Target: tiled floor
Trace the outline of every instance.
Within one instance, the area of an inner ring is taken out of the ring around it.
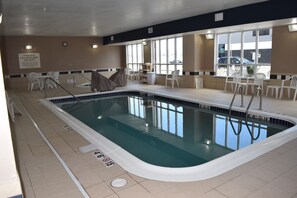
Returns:
[[[107,168],[90,153],[81,153],[78,149],[82,146],[90,144],[74,131],[67,130],[65,123],[59,119],[37,100],[44,97],[44,92],[38,91],[28,92],[24,90],[9,90],[10,95],[23,114],[22,116],[17,116],[16,121],[12,126],[17,159],[25,197],[32,198],[59,197],[67,198],[84,197],[41,136],[28,115],[30,115],[47,139],[53,146],[90,197],[106,197],[110,198],[123,197],[131,198],[146,197],[195,198],[199,197],[208,198],[239,198],[243,197],[260,198],[274,197],[279,198],[297,198],[297,139],[289,142],[270,152],[228,172],[216,177],[202,181],[178,183],[172,182],[159,182],[138,177],[127,172],[117,165]],[[203,89],[199,90],[191,89],[172,89],[168,87],[151,85],[141,85],[137,83],[129,83],[128,88],[154,91],[160,93],[169,94],[179,97],[184,97],[197,100],[217,103],[229,106],[232,94],[217,90]],[[279,100],[263,97],[263,107],[264,111],[289,115],[297,118],[297,103],[290,100]],[[113,179],[118,177],[127,179],[128,184],[121,188],[114,188],[109,184]],[[62,89],[54,89],[47,93],[47,97],[66,95]],[[81,88],[67,87],[72,93],[86,93],[90,92],[88,88]],[[251,110],[257,109],[259,99],[255,97]],[[234,105],[239,107],[239,96]],[[245,100],[245,104],[248,104],[249,95]]]

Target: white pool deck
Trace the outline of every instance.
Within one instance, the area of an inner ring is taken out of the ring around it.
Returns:
[[[65,129],[66,124],[40,103],[39,99],[44,98],[44,92],[38,91],[28,92],[24,90],[9,90],[9,94],[21,111],[25,108],[28,113],[16,117],[16,122],[12,125],[20,174],[26,197],[83,197],[80,191],[38,132],[29,116],[29,114],[39,128],[69,168],[89,197],[198,197],[270,197],[297,197],[297,139],[293,139],[277,148],[227,172],[215,177],[201,181],[183,182],[164,182],[147,179],[131,174],[118,165],[107,168],[93,156],[91,152],[81,153],[78,148],[91,144],[77,132]],[[175,88],[153,85],[143,85],[133,82],[128,84],[128,89],[137,89],[196,100],[219,104],[228,106],[233,94],[221,90],[201,89],[200,90]],[[275,113],[292,117],[297,119],[297,103],[287,99],[278,100],[273,97],[263,97],[263,112],[268,113]],[[111,186],[110,182],[116,178],[124,178],[129,182],[125,187],[117,188]],[[68,90],[76,94],[89,93],[89,89],[68,86]],[[48,91],[48,97],[67,95],[61,88]],[[251,107],[251,111],[255,111],[258,107],[258,96]],[[239,107],[239,96],[234,103],[235,108]],[[250,96],[245,96],[245,107],[247,104]]]

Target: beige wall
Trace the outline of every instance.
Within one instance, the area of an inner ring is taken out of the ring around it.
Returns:
[[[185,71],[189,71],[193,72],[194,71],[198,71],[202,69],[204,58],[203,44],[203,40],[201,36],[196,34],[190,34],[192,35],[187,35],[183,36],[183,70]]]
[[[146,41],[146,43],[148,44],[144,45],[144,63],[150,63],[151,61],[151,42],[150,41]]]
[[[26,73],[34,71],[39,72],[73,70],[91,69],[100,68],[112,68],[125,66],[125,46],[102,46],[102,38],[98,37],[34,37],[24,36],[22,37],[4,37],[2,40],[3,60],[4,74],[11,74]],[[31,69],[20,69],[18,61],[18,53],[25,53],[27,52],[36,52],[40,53],[41,64],[41,68]],[[27,43],[33,46],[33,50],[25,50],[24,48]],[[92,49],[91,45],[95,43],[100,46],[96,49]],[[69,46],[65,47],[62,46],[62,41],[67,41]]]
[[[206,39],[206,38],[203,34],[203,41],[204,45],[203,46],[204,56],[203,61],[204,59],[202,70],[209,71],[213,71],[214,69],[214,39]]]
[[[290,74],[297,74],[297,32],[289,32],[287,24],[286,26],[275,27],[273,28],[272,49],[271,73]]]

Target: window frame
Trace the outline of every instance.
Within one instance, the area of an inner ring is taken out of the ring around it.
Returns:
[[[255,39],[255,57],[259,57],[259,40],[260,36],[273,36],[272,33],[272,28],[265,28],[263,29],[256,29],[240,31],[232,32],[226,32],[218,34],[215,35],[214,50],[214,70],[216,75],[214,76],[218,77],[222,77],[231,76],[230,67],[234,66],[239,66],[240,68],[237,72],[235,68],[235,73],[240,73],[241,76],[245,77],[243,70],[244,67],[250,66],[255,68],[259,68],[261,66],[269,66],[270,70],[267,72],[266,79],[270,79],[271,64],[271,60],[270,63],[259,63],[259,58],[255,58],[254,63],[245,64],[243,60],[245,60],[246,59],[244,55],[244,46],[245,40],[244,42],[245,37],[244,36],[246,32],[252,31],[253,36],[257,37]],[[241,38],[240,45],[240,62],[239,64],[233,63],[230,62],[233,57],[231,54],[232,49],[231,48],[232,41],[231,40],[231,34],[233,34],[234,33],[240,33]],[[227,59],[226,63],[219,63],[220,58],[218,54],[219,49],[218,37],[223,34],[227,34],[227,41],[225,45],[227,46]],[[218,72],[217,72],[220,67],[225,67],[226,69],[226,74],[224,75],[218,75]],[[269,29],[269,35],[260,35],[259,32]],[[272,38],[271,40],[271,46],[272,44]],[[254,31],[256,34],[254,35]]]
[[[126,45],[126,67],[130,69],[130,70],[134,72],[138,72],[141,67],[144,63],[144,48],[142,43],[132,43],[134,44],[130,44]],[[130,52],[129,48],[131,45],[132,55],[132,62],[128,62],[131,60],[129,60]],[[133,53],[133,46],[137,47],[136,48],[136,54]],[[139,59],[139,54],[141,50],[141,60],[137,60]],[[139,49],[138,47],[140,47],[140,51]]]
[[[182,39],[182,47],[183,45],[183,37],[181,36],[173,36],[175,37],[171,37],[156,39],[152,41],[152,46],[151,50],[152,58],[152,64],[156,74],[161,75],[165,75],[169,74],[173,71],[178,69],[180,70],[179,75],[181,76],[183,72],[183,60],[182,60],[181,59],[181,63],[177,63],[178,55],[177,52],[177,41],[178,39]],[[174,39],[174,61],[176,62],[171,63],[170,63],[168,51],[169,51],[168,44],[168,40],[171,40],[169,39]],[[166,43],[166,63],[162,63],[161,59],[162,55],[161,48],[161,41],[165,41]],[[162,70],[163,67],[161,66],[165,66],[165,68],[166,72],[164,74],[164,70]],[[182,59],[183,59],[183,53],[183,49],[181,49],[182,53]],[[158,63],[157,61],[157,56],[159,61]],[[173,67],[173,69],[170,69],[170,67]],[[156,49],[157,47],[158,46],[158,50]],[[157,44],[158,41],[158,45]],[[158,55],[157,53],[158,51]]]

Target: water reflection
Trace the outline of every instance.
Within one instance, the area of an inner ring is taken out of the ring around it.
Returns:
[[[135,156],[151,164],[169,167],[186,167],[201,164],[217,158],[261,140],[278,132],[283,130],[283,128],[269,125],[269,123],[259,122],[252,120],[246,122],[238,118],[230,118],[223,114],[215,113],[207,109],[201,108],[189,103],[173,100],[155,97],[138,96],[140,95],[116,96],[105,98],[99,98],[95,100],[82,101],[78,104],[65,103],[60,105],[63,109],[86,124],[93,129]]]

